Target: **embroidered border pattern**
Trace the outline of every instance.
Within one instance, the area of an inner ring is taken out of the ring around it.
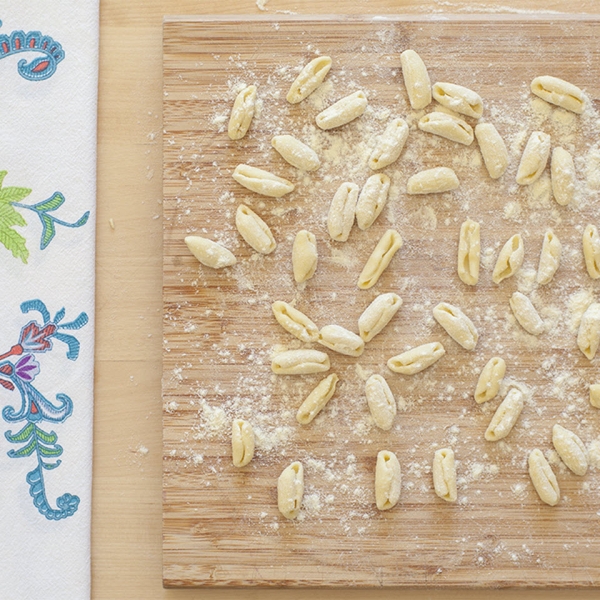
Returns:
[[[52,507],[47,497],[44,476],[44,472],[60,467],[63,448],[57,443],[58,437],[54,430],[47,431],[41,427],[43,422],[62,423],[73,413],[73,403],[70,397],[62,393],[57,393],[55,402],[50,401],[31,384],[40,371],[40,364],[32,355],[53,350],[54,339],[67,345],[67,358],[74,361],[79,357],[80,343],[74,336],[64,331],[80,329],[88,323],[88,316],[83,311],[74,321],[64,322],[65,308],[59,310],[52,320],[44,303],[39,300],[31,300],[21,304],[21,311],[25,314],[31,311],[40,312],[42,323],[32,320],[21,329],[19,341],[0,357],[0,386],[9,392],[17,391],[21,398],[20,408],[5,406],[1,414],[6,423],[24,423],[23,427],[14,434],[10,429],[4,433],[9,443],[21,445],[18,449],[8,451],[9,458],[25,458],[35,455],[37,463],[34,469],[27,473],[26,479],[34,505],[41,514],[49,520],[58,520],[70,517],[77,511],[80,501],[79,497],[66,492],[56,500],[57,509]]]
[[[28,62],[24,59],[18,60],[17,70],[24,79],[31,81],[39,81],[47,79],[53,75],[58,65],[65,57],[65,53],[60,43],[38,31],[31,31],[27,33],[20,31],[13,31],[10,35],[4,34],[0,35],[0,60],[9,56],[29,52],[43,54]]]

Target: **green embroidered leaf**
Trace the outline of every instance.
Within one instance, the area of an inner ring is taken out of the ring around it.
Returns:
[[[0,187],[1,189],[2,185],[4,179],[8,172],[6,171],[0,171]]]
[[[49,434],[36,426],[36,434],[39,439],[49,444],[54,444],[57,440],[57,434],[52,430]]]
[[[64,196],[59,192],[55,192],[53,196],[41,202],[30,207],[40,212],[51,212],[59,208],[65,201]]]
[[[22,430],[15,434],[12,434],[9,430],[5,434],[6,439],[13,443],[19,443],[27,441],[31,437],[34,427],[34,426],[31,422],[22,429]]]
[[[15,258],[20,258],[26,265],[29,253],[26,247],[26,239],[12,228],[14,226],[23,226],[27,224],[23,217],[9,204],[0,204],[0,244],[4,245],[12,253]]]
[[[12,187],[6,187],[0,189],[0,204],[19,202],[25,198],[30,194],[32,190],[28,188]]]
[[[39,213],[39,216],[43,225],[41,241],[40,247],[43,251],[54,238],[56,232],[54,223],[51,217],[44,213]]]
[[[45,469],[50,470],[54,469],[59,466],[60,466],[61,462],[61,460],[57,460],[57,462],[55,463],[47,463],[41,462],[42,467]]]
[[[27,446],[23,447],[17,451],[11,450],[7,453],[10,458],[14,458],[25,457],[30,456],[34,451],[36,447],[36,441],[33,437],[31,441]]]
[[[39,443],[38,449],[40,456],[49,457],[53,457],[60,456],[63,452],[63,448],[59,445],[54,446],[56,447],[50,448],[45,446]]]

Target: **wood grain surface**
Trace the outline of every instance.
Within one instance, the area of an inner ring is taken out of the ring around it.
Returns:
[[[588,362],[575,346],[577,302],[598,292],[582,266],[581,227],[597,220],[597,189],[591,167],[599,127],[594,110],[579,119],[534,99],[527,89],[533,76],[550,72],[583,86],[597,108],[600,74],[599,21],[591,19],[471,18],[456,20],[289,18],[279,15],[270,19],[168,19],[164,27],[164,129],[163,578],[166,586],[226,585],[411,586],[597,586],[600,580],[600,475],[596,467],[583,480],[555,465],[564,498],[555,509],[542,505],[529,482],[525,460],[533,448],[551,451],[550,429],[556,421],[575,430],[590,444],[599,437],[600,417],[587,403],[587,385],[597,378],[597,361]],[[420,51],[434,80],[447,80],[475,88],[486,101],[486,115],[510,144],[510,171],[496,183],[488,178],[475,145],[468,148],[413,130],[403,157],[385,171],[394,182],[388,207],[369,232],[354,230],[346,245],[329,241],[324,224],[331,196],[350,172],[360,186],[371,172],[361,165],[365,147],[392,114],[412,118],[401,84],[399,53],[408,46]],[[320,377],[273,377],[270,354],[279,347],[294,347],[294,341],[274,322],[269,305],[276,300],[293,301],[321,326],[333,322],[356,330],[356,320],[375,294],[387,291],[399,292],[405,303],[390,327],[370,343],[360,359],[329,353],[341,383],[333,400],[312,424],[304,428],[295,421],[295,410]],[[540,128],[574,152],[582,181],[577,207],[561,208],[550,198],[548,177],[529,189],[516,186],[513,178],[527,134]],[[479,408],[471,398],[479,370],[496,353],[506,358],[510,380],[528,385],[533,392],[515,430],[505,442],[487,443],[482,436],[499,400]],[[332,83],[318,99],[292,108],[283,99],[294,74],[289,67],[304,64],[317,53],[333,56]],[[322,134],[312,124],[321,99],[325,106],[354,89],[365,89],[373,108],[343,133]],[[291,132],[318,142],[326,160],[311,178],[302,178],[268,147],[273,134]],[[480,284],[472,289],[460,283],[455,272],[458,229],[467,216],[481,222],[484,263]],[[376,454],[381,449],[396,451],[404,472],[402,498],[397,508],[381,514],[374,508],[373,477]],[[264,104],[246,139],[233,144],[222,129],[238,83],[258,83]],[[294,193],[282,200],[263,199],[243,189],[230,176],[241,161],[272,170],[299,183]],[[377,430],[370,421],[364,395],[364,378],[373,371],[385,375],[402,408],[390,433]],[[373,291],[357,291],[356,278],[379,236],[390,226],[400,231],[405,244]],[[232,216],[241,201],[265,217],[280,245],[272,255],[257,258],[236,234]],[[281,470],[295,458],[304,462],[307,489],[301,520],[288,522],[277,512],[276,481]],[[474,353],[459,348],[431,318],[431,308],[443,300],[458,305],[472,318],[481,335]],[[430,370],[411,378],[387,372],[385,360],[410,346],[441,340],[448,354]],[[294,285],[289,260],[293,235],[303,227],[316,232],[320,252],[318,274],[304,288]],[[462,184],[455,193],[414,198],[403,194],[407,177],[422,168],[453,165]],[[453,446],[458,459],[459,502],[445,504],[433,494],[430,466],[435,448]],[[238,255],[238,266],[221,272],[200,267],[182,242],[191,232],[220,240]],[[527,253],[522,275],[497,286],[491,282],[491,268],[500,246],[515,232],[522,233]],[[256,423],[259,436],[256,457],[248,467],[236,471],[230,461],[230,422],[237,415]],[[511,317],[507,299],[518,288],[532,294],[550,330],[538,339],[524,333]],[[539,289],[532,282],[545,230],[551,226],[564,245],[563,264],[552,284]]]

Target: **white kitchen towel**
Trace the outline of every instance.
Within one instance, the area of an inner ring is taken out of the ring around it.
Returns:
[[[90,597],[90,532],[92,461],[94,313],[94,275],[98,28],[98,0],[3,0],[0,10],[0,428],[0,599],[5,600],[76,600]]]

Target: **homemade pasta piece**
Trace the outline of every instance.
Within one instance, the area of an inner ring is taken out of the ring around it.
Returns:
[[[600,303],[592,303],[582,316],[578,332],[577,341],[578,346],[583,354],[591,361],[595,356],[600,342]]]
[[[290,350],[278,353],[272,359],[272,370],[275,374],[288,375],[299,375],[316,373],[329,371],[330,365],[329,356],[325,353],[317,350],[309,349],[298,349],[296,350]]]
[[[324,80],[332,65],[332,59],[328,56],[319,56],[312,60],[306,65],[303,68],[291,86],[286,98],[288,102],[295,104],[301,102],[319,87]]]
[[[497,441],[506,437],[510,433],[522,411],[524,406],[524,395],[518,388],[511,388],[507,395],[497,409],[485,433],[485,439],[489,441]]]
[[[549,229],[545,232],[536,279],[537,283],[541,285],[546,285],[552,280],[559,266],[562,245],[557,236]]]
[[[355,211],[357,223],[361,230],[365,230],[371,226],[377,218],[385,206],[387,202],[390,185],[390,178],[386,175],[382,173],[370,176],[365,183],[358,198]]]
[[[360,336],[365,342],[371,341],[390,321],[402,305],[402,300],[396,293],[385,293],[378,295],[363,312],[359,318],[358,325]]]
[[[477,344],[478,338],[478,332],[471,320],[458,308],[448,303],[442,302],[437,305],[433,310],[433,315],[436,320],[457,343],[467,350],[473,350]]]
[[[471,126],[463,120],[447,113],[437,112],[432,112],[425,115],[419,120],[418,125],[419,129],[467,146],[471,144],[474,138],[473,130]]]
[[[475,128],[475,133],[486,168],[489,174],[492,179],[497,179],[503,175],[508,167],[509,157],[507,148],[502,138],[495,127],[490,123],[478,123]]]
[[[241,419],[234,419],[232,426],[232,457],[233,465],[237,467],[242,467],[246,465],[252,460],[255,447],[255,438],[253,429],[250,423]]]
[[[551,181],[553,194],[556,201],[559,205],[567,205],[573,200],[576,186],[576,179],[575,168],[573,158],[570,153],[561,147],[557,147],[552,150],[551,167]]]
[[[316,152],[311,148],[299,140],[290,135],[279,135],[272,138],[272,146],[288,163],[302,171],[308,172],[317,170],[320,166],[320,161]]]
[[[564,463],[571,471],[577,475],[582,476],[586,474],[588,467],[588,454],[585,446],[581,439],[573,432],[565,428],[558,424],[554,424],[552,431],[552,441],[556,451]]]
[[[355,219],[355,213],[359,190],[356,184],[345,182],[340,185],[333,198],[329,209],[327,225],[330,236],[333,240],[341,242],[347,241]]]
[[[305,425],[313,421],[314,419],[326,405],[336,391],[336,385],[339,380],[337,374],[331,374],[320,382],[311,392],[306,398],[298,410],[296,417],[299,423]]]
[[[458,254],[458,264],[457,269],[459,277],[464,284],[471,285],[476,285],[479,277],[480,257],[480,226],[477,222],[467,219],[461,226],[459,239]]]
[[[316,342],[319,337],[319,328],[306,315],[289,304],[282,301],[277,301],[272,304],[272,311],[278,323],[287,331],[305,343]]]
[[[302,463],[295,461],[283,470],[278,479],[277,491],[278,495],[278,509],[285,518],[290,519],[294,519],[299,515],[304,492],[304,473]]]
[[[588,224],[585,229],[583,235],[583,252],[586,266],[589,276],[593,279],[600,278],[600,237],[597,229],[594,225]]]
[[[585,105],[585,98],[583,93],[579,88],[572,84],[556,77],[547,76],[539,76],[533,79],[531,85],[531,90],[535,95],[552,104],[559,106],[580,115],[584,111]]]
[[[389,123],[384,132],[377,140],[375,147],[371,153],[368,163],[369,167],[373,170],[381,169],[395,162],[399,157],[408,137],[409,129],[407,122],[400,118],[396,118]]]
[[[551,144],[551,139],[549,135],[540,131],[533,131],[524,149],[518,169],[516,178],[516,182],[520,185],[529,185],[538,180],[546,166],[550,154]]]
[[[289,181],[264,170],[244,164],[240,164],[235,169],[232,175],[235,180],[241,185],[250,190],[262,195],[278,198],[293,191],[295,186]]]
[[[356,357],[362,355],[364,348],[364,342],[361,337],[346,329],[338,325],[327,325],[320,330],[318,342],[328,348],[336,352],[346,355]]]
[[[257,91],[256,86],[250,85],[239,92],[234,102],[228,126],[228,134],[231,140],[237,140],[243,138],[246,134],[249,128],[254,115],[257,96]]]
[[[447,167],[437,167],[419,172],[409,178],[406,189],[407,194],[421,194],[440,193],[450,191],[459,188],[459,181],[454,171]]]
[[[398,460],[395,454],[387,450],[383,450],[378,453],[376,465],[375,482],[376,505],[379,510],[387,510],[392,508],[398,503],[401,492],[401,468]]]
[[[375,285],[383,272],[388,266],[394,255],[401,247],[403,243],[400,234],[394,230],[387,230],[378,242],[371,255],[367,261],[359,277],[357,285],[361,289],[368,289]]]
[[[484,367],[479,377],[474,396],[477,403],[480,404],[488,401],[496,397],[505,374],[506,370],[506,365],[504,360],[499,357],[492,357]]]
[[[435,451],[432,470],[433,476],[434,487],[436,495],[448,502],[455,502],[457,499],[456,474],[455,459],[453,450],[449,448],[446,448]]]
[[[318,127],[324,130],[328,130],[342,126],[354,120],[363,114],[368,104],[367,97],[363,91],[358,91],[341,99],[317,115],[316,120]]]
[[[370,412],[376,426],[386,431],[391,429],[397,410],[396,402],[392,392],[384,378],[380,375],[374,374],[367,379],[365,386],[365,392]]]
[[[450,83],[442,82],[438,82],[433,85],[432,90],[433,98],[443,106],[456,112],[474,118],[481,118],[483,111],[483,103],[481,97],[475,92],[465,87]]]
[[[541,334],[545,331],[545,326],[543,321],[529,298],[520,292],[513,293],[509,301],[511,309],[516,319],[523,328],[529,333],[537,336]]]
[[[316,271],[318,260],[318,254],[316,242],[316,237],[310,232],[306,230],[301,230],[296,234],[292,250],[292,262],[294,278],[297,283],[301,283],[311,279]]]
[[[403,51],[400,56],[403,78],[411,106],[415,110],[421,110],[431,103],[432,96],[430,79],[425,64],[419,55],[413,49]]]
[[[237,262],[235,256],[225,247],[209,239],[199,236],[186,236],[184,240],[189,250],[197,259],[202,264],[211,268],[218,269],[233,265]]]
[[[521,268],[524,258],[524,247],[520,234],[515,234],[504,245],[500,252],[495,266],[493,271],[492,278],[493,282],[498,284],[505,279],[514,275]]]
[[[274,251],[276,247],[276,242],[267,224],[254,212],[248,207],[242,204],[238,206],[236,213],[235,222],[238,231],[245,241],[256,251],[262,254],[268,254]]]
[[[600,408],[600,384],[591,384],[589,387],[589,399],[592,406],[596,408]]]
[[[413,348],[405,352],[390,358],[387,362],[388,367],[392,372],[408,375],[412,375],[420,372],[432,365],[436,362],[445,354],[445,350],[442,344],[438,342],[431,342]]]
[[[555,506],[560,501],[560,489],[556,477],[543,453],[539,449],[534,449],[530,454],[528,460],[529,474],[535,489],[542,501],[551,506]]]

